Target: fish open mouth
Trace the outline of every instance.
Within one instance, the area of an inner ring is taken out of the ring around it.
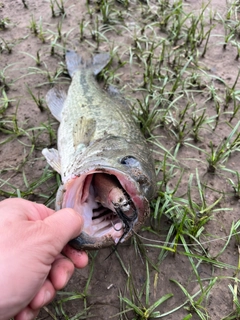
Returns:
[[[131,235],[139,219],[139,214],[146,210],[146,205],[140,195],[135,184],[131,180],[120,173],[111,174],[110,172],[99,172],[93,171],[72,179],[60,188],[57,197],[56,205],[57,209],[64,208],[72,208],[76,211],[83,217],[84,223],[82,233],[70,243],[77,249],[87,249],[104,247],[122,242]]]

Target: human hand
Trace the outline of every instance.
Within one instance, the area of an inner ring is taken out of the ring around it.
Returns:
[[[62,289],[67,283],[74,271],[74,266],[78,268],[82,268],[86,266],[88,262],[88,258],[85,252],[77,251],[66,245],[69,241],[80,234],[83,222],[81,216],[71,209],[63,209],[57,212],[42,205],[18,198],[3,200],[0,204],[0,311],[0,320],[6,320],[15,315],[15,320],[30,320],[36,317],[41,307],[47,304],[54,298],[56,291]],[[62,250],[68,258],[62,255]]]

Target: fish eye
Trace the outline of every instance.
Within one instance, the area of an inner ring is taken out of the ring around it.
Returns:
[[[129,156],[131,155],[123,157],[120,161],[121,164],[126,165],[132,167],[139,167],[140,165],[139,161],[133,156]]]

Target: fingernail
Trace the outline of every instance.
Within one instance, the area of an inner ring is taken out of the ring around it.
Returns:
[[[44,295],[44,305],[48,304],[52,299],[52,295],[50,291],[47,290]]]
[[[26,309],[22,315],[21,313],[22,319],[27,320],[31,320],[35,319],[36,315],[36,312],[35,312],[30,309]]]
[[[63,288],[67,285],[72,276],[72,273],[70,272],[66,272],[66,277],[65,282],[63,286]]]

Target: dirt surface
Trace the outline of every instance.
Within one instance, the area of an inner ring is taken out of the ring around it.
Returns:
[[[159,175],[159,195],[178,186],[176,191],[171,197],[193,201],[199,205],[199,213],[195,206],[195,216],[191,219],[200,224],[206,215],[209,219],[199,234],[191,232],[203,244],[198,247],[188,234],[183,232],[174,253],[160,246],[173,248],[172,242],[177,231],[171,232],[172,227],[181,226],[176,210],[173,217],[168,207],[158,216],[160,220],[150,217],[144,230],[140,231],[140,240],[145,244],[157,246],[139,246],[147,251],[141,255],[134,239],[122,245],[106,260],[112,248],[90,253],[90,265],[82,270],[77,270],[66,288],[58,294],[54,302],[42,311],[37,319],[126,319],[148,319],[148,316],[135,316],[133,310],[120,315],[123,310],[132,309],[119,297],[127,297],[143,310],[146,305],[146,289],[150,288],[149,306],[168,293],[174,295],[157,307],[164,319],[222,319],[235,311],[232,293],[228,285],[234,285],[233,277],[238,265],[238,255],[235,237],[231,236],[231,226],[239,221],[239,199],[234,193],[229,178],[237,185],[237,176],[234,172],[239,170],[240,159],[238,150],[234,152],[224,161],[219,161],[217,168],[209,169],[208,159],[212,146],[214,150],[226,140],[239,121],[239,112],[231,119],[234,108],[233,99],[229,105],[225,104],[227,88],[233,88],[239,69],[239,62],[236,58],[237,48],[232,41],[223,50],[226,17],[229,7],[224,0],[212,0],[204,12],[204,29],[213,26],[207,47],[206,54],[202,57],[206,39],[198,46],[198,62],[189,55],[187,70],[182,76],[196,75],[196,81],[183,97],[176,100],[166,122],[162,126],[163,112],[159,112],[160,117],[152,130],[155,138],[150,138]],[[1,198],[20,195],[30,200],[41,202],[54,208],[54,199],[59,178],[47,165],[40,151],[45,147],[56,146],[58,122],[51,115],[44,101],[47,91],[58,83],[67,88],[70,82],[64,64],[64,48],[72,48],[87,55],[97,52],[109,51],[113,53],[113,63],[104,75],[106,83],[114,83],[137,109],[136,98],[144,102],[143,67],[141,55],[146,57],[151,48],[143,40],[144,54],[134,42],[137,37],[159,39],[170,37],[170,31],[157,28],[156,35],[151,34],[155,27],[140,29],[148,23],[161,22],[154,13],[161,3],[130,2],[126,9],[121,1],[115,3],[110,18],[114,20],[100,30],[101,36],[98,44],[96,28],[103,25],[102,19],[103,15],[98,9],[101,2],[68,0],[64,4],[65,14],[60,14],[57,4],[53,1],[56,17],[52,17],[51,2],[42,0],[23,2],[19,0],[8,0],[0,3],[0,54],[1,88],[2,92],[0,120]],[[195,142],[191,133],[184,135],[184,142],[177,147],[178,132],[172,119],[179,119],[188,102],[194,105],[185,115],[186,124],[192,130],[190,122],[192,115],[205,110],[209,124],[204,125],[199,132],[200,138]],[[193,13],[197,18],[205,4],[191,0],[183,3],[186,14]],[[204,292],[193,298],[195,307],[199,306],[205,317],[201,317],[192,306],[181,288],[173,280],[178,281],[191,296],[200,291]],[[163,58],[171,60],[171,70],[174,70],[172,56],[187,41],[183,36],[176,42],[173,54]],[[161,182],[164,178],[162,164],[166,155],[170,177],[163,189]],[[199,195],[198,177],[204,189],[204,202]],[[160,107],[168,100],[159,90]],[[240,87],[238,81],[234,88],[237,97]],[[5,93],[10,103],[4,109]],[[158,207],[156,199],[152,204],[152,212]],[[201,206],[203,202],[211,209],[205,211]],[[34,102],[30,92],[37,98],[39,106]],[[183,208],[190,205],[179,200]],[[34,20],[38,26],[34,35]],[[146,266],[148,256],[149,280]],[[36,61],[38,53],[40,57],[39,66]],[[188,26],[194,21],[186,20]],[[234,38],[238,44],[238,38],[235,34]],[[162,66],[163,74],[167,66]],[[83,35],[80,28],[84,25]],[[192,259],[190,253],[196,254]],[[194,228],[190,225],[188,231]],[[184,241],[188,243],[187,250]]]

